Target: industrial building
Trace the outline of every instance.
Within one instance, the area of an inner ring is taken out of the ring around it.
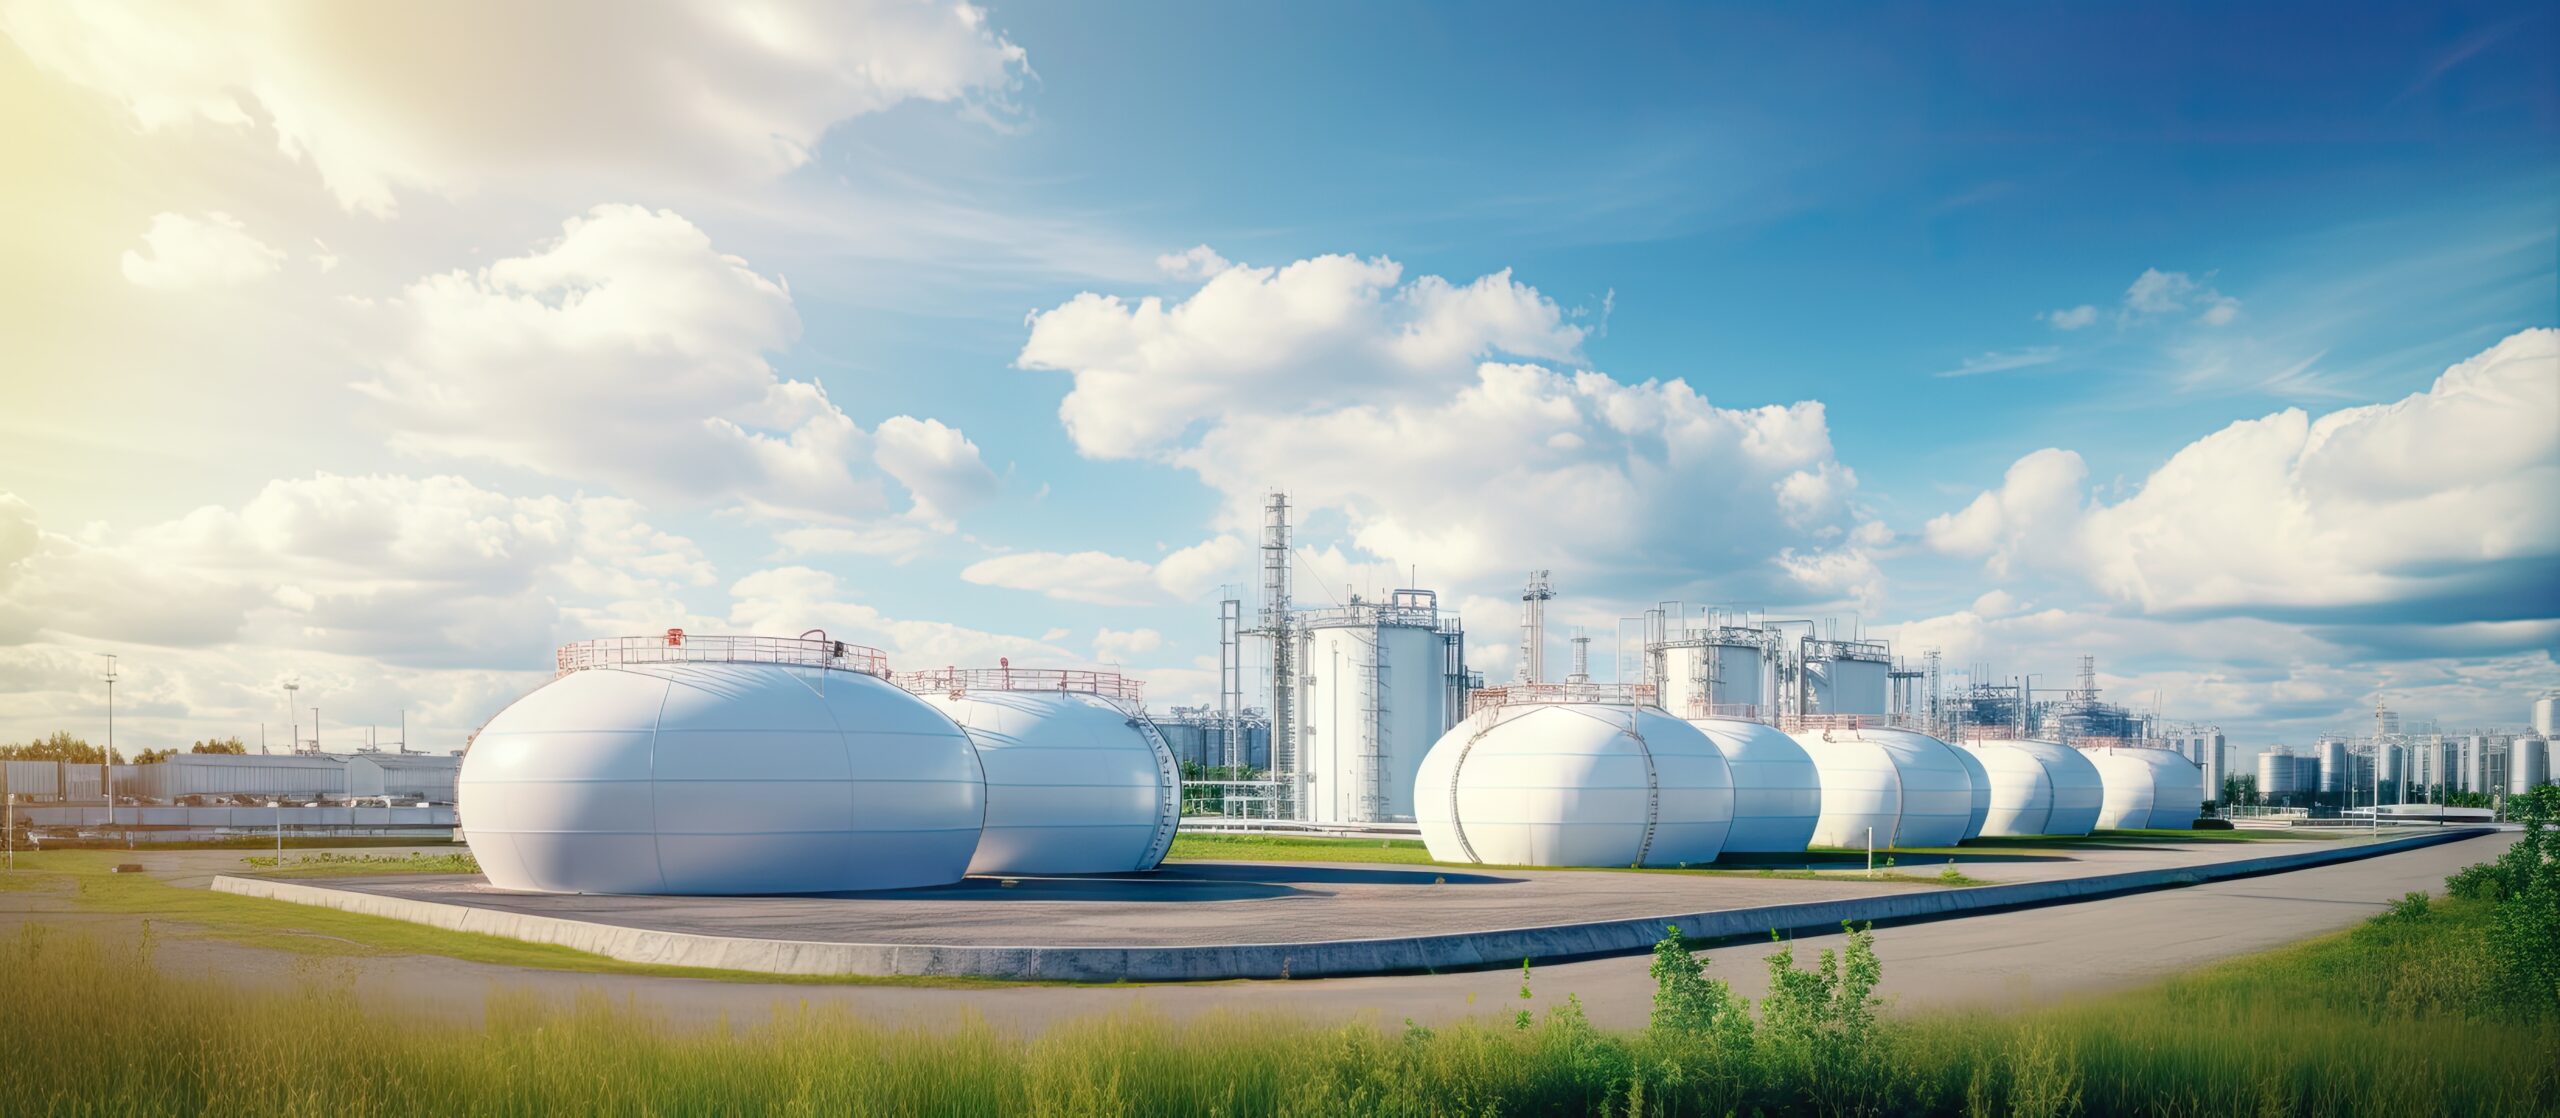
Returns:
[[[1179,762],[1183,765],[1232,770],[1267,770],[1269,766],[1269,720],[1261,708],[1245,708],[1231,721],[1216,708],[1205,706],[1173,706],[1163,716],[1150,716]]]
[[[305,752],[282,754],[175,754],[153,763],[107,765],[119,805],[211,806],[262,804],[272,801],[336,804],[354,800],[385,798],[407,804],[452,804],[460,757],[448,754],[377,752],[334,754]],[[0,790],[29,803],[104,803],[99,765],[51,761],[0,761]]]

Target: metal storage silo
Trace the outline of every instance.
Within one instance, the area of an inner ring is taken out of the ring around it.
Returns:
[[[1806,749],[1793,738],[1763,723],[1732,719],[1690,719],[1726,759],[1734,787],[1733,825],[1723,848],[1728,853],[1789,853],[1803,851],[1809,847],[1823,807],[1820,775]]]
[[[1887,706],[1891,658],[1888,646],[1882,642],[1803,639],[1800,657],[1803,714],[1815,716],[1882,716],[1888,713]]]
[[[2105,797],[2101,777],[2093,763],[2080,751],[2056,742],[2035,740],[2001,739],[1963,743],[1989,772],[1993,798],[1983,834],[1997,836],[2024,835],[2084,835],[2093,830]]]
[[[1656,643],[1647,649],[1648,665],[1662,708],[1687,719],[1720,718],[1754,720],[1772,712],[1765,685],[1774,637],[1764,630],[1729,625],[1702,630],[1690,630],[1680,637]]]
[[[2166,749],[2135,747],[2100,747],[2083,751],[2099,772],[2106,793],[2097,823],[2098,829],[2189,829],[2200,813],[2204,794],[2200,766]]]
[[[1734,818],[1734,784],[1724,756],[1701,730],[1651,705],[1650,688],[1600,685],[1528,684],[1475,692],[1475,712],[1435,743],[1418,773],[1417,822],[1435,860],[1498,865],[1602,866],[1702,864],[1714,860],[1724,847]]]
[[[1359,823],[1413,820],[1416,816],[1416,776],[1426,753],[1459,718],[1464,670],[1462,635],[1455,617],[1441,614],[1432,590],[1395,590],[1387,603],[1365,602],[1356,596],[1343,608],[1302,612],[1295,618],[1303,643],[1298,661],[1298,756],[1303,784],[1299,791],[1303,820],[1320,823]]]
[[[1850,716],[1832,720],[1814,716],[1797,720],[1806,727],[1792,735],[1807,751],[1820,773],[1823,810],[1813,841],[1816,846],[1863,847],[1871,830],[1877,847],[1949,846],[1961,842],[1975,819],[1971,767],[1956,756],[1957,748],[1927,734],[1866,724],[1868,720]]]
[[[973,874],[1090,874],[1154,869],[1162,861],[1180,822],[1181,772],[1169,746],[1143,712],[1141,685],[1116,673],[1009,668],[945,670],[899,674],[897,683],[924,698],[965,730],[976,748],[986,787],[984,830],[968,870]]]
[[[962,878],[977,846],[985,810],[985,787],[976,751],[964,731],[922,700],[887,682],[885,658],[876,651],[818,638],[698,637],[672,632],[665,637],[607,639],[563,646],[556,679],[506,707],[480,730],[467,752],[458,781],[459,822],[487,878],[501,888],[547,892],[713,895],[891,889],[952,883]]]
[[[2509,791],[2511,795],[2522,795],[2541,785],[2551,781],[2547,743],[2529,738],[2518,738],[2510,748]]]

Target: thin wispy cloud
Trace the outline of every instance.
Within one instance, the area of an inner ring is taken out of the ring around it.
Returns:
[[[1941,378],[1967,377],[2017,370],[2050,364],[2059,360],[2063,354],[2060,346],[2038,346],[2014,350],[1988,352],[1965,359],[1955,368],[1940,371],[1932,375]]]

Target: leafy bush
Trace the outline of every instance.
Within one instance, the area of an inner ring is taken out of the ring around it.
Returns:
[[[2230,820],[2216,817],[2200,817],[2191,824],[2191,830],[2235,830],[2234,824]]]
[[[2560,1015],[2560,832],[2560,786],[2546,785],[2507,800],[2508,816],[2524,828],[2517,841],[2495,861],[2467,867],[2447,880],[2448,891],[2455,897],[2493,902],[2487,938],[2490,961],[2507,1002],[2516,1014],[2528,1017]]]

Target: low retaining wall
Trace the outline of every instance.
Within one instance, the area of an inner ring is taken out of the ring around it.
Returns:
[[[1904,923],[2079,901],[2341,863],[2474,837],[2490,831],[2465,828],[2362,844],[2181,868],[2145,870],[2063,879],[1567,925],[1391,938],[1278,944],[1143,946],[978,946],[859,944],[724,937],[619,926],[386,896],[289,881],[219,876],[212,885],[219,892],[276,899],[581,950],[635,963],[801,975],[932,976],[1094,982],[1330,977],[1460,970],[1640,953],[1651,949],[1671,923],[1693,940],[1717,941],[1836,930],[1842,922]]]

